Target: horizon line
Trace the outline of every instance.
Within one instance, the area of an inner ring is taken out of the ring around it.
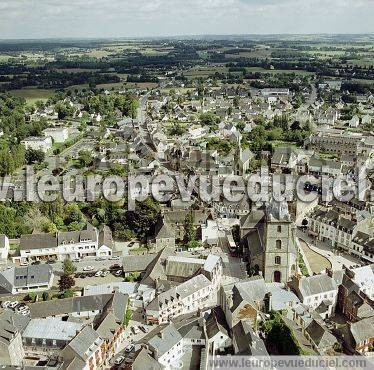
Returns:
[[[303,37],[308,36],[374,36],[374,32],[365,33],[331,33],[324,32],[320,33],[248,33],[218,34],[214,33],[200,34],[163,35],[147,36],[107,36],[103,37],[97,36],[63,36],[43,37],[23,38],[19,37],[15,38],[0,38],[0,42],[29,41],[52,41],[89,40],[139,40],[162,39],[173,39],[177,38],[182,39],[192,38],[217,37],[221,38],[228,37],[269,37],[274,36],[278,37],[287,36],[299,36]]]

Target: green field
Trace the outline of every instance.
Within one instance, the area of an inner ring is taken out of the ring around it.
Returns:
[[[17,90],[13,90],[9,91],[9,93],[15,96],[21,97],[26,99],[28,105],[33,105],[37,100],[47,101],[50,97],[54,95],[54,90],[39,89],[33,88],[24,88],[26,89]]]
[[[269,70],[271,69],[266,69],[259,67],[248,67],[246,68],[247,72],[256,72],[274,74],[292,74],[305,76],[314,75],[314,72],[311,72],[303,70],[279,70],[275,69]]]

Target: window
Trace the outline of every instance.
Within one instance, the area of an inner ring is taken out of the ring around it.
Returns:
[[[277,228],[277,231],[280,233],[282,230],[282,228],[280,224]]]
[[[280,265],[281,263],[281,257],[280,256],[276,256],[275,259],[275,263],[276,265]]]
[[[281,240],[276,240],[276,249],[281,249],[282,248],[282,244]]]

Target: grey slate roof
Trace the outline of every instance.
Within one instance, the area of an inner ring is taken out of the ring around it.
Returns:
[[[145,255],[136,255],[124,256],[122,262],[123,260],[123,270],[125,273],[138,272],[142,272],[146,270],[149,264],[153,261],[156,256],[156,254],[149,254]]]
[[[104,295],[90,296],[86,296],[69,298],[51,301],[39,302],[30,305],[30,318],[43,318],[51,316],[61,316],[68,315],[75,312],[93,311],[100,310],[104,310],[111,301],[113,297],[113,294],[102,294]]]
[[[249,322],[243,321],[239,321],[232,329],[233,341],[235,341],[237,346],[235,355],[243,355],[264,356],[268,355],[265,345],[261,338],[259,338],[257,334],[254,333]]]
[[[149,339],[148,343],[151,348],[154,349],[157,354],[157,357],[160,357],[170,350],[182,340],[182,337],[178,331],[173,323],[171,323],[165,327],[157,334],[150,339]]]
[[[57,246],[57,239],[56,234],[48,233],[45,233],[41,234],[36,234],[22,235],[20,239],[20,250],[38,249],[45,248],[53,248]]]
[[[159,220],[159,221],[156,226],[155,238],[158,239],[170,239],[175,238],[175,233],[171,225],[163,221],[164,220]]]
[[[303,297],[308,296],[319,294],[326,292],[333,291],[337,290],[337,286],[335,280],[326,274],[317,275],[303,278],[299,281],[299,288],[300,292]]]
[[[144,369],[151,370],[162,370],[163,368],[147,351],[145,348],[142,348],[136,356],[132,365],[132,369],[135,370],[146,370]]]
[[[46,263],[41,265],[33,265],[21,267],[15,267],[7,269],[0,273],[4,279],[9,283],[4,286],[13,287],[22,287],[40,285],[47,285],[51,279],[52,273],[52,267]]]
[[[69,341],[76,336],[78,332],[82,329],[83,323],[78,323],[66,321],[63,321],[59,318],[47,318],[45,319],[32,319],[28,324],[22,334],[22,338],[36,338],[43,339],[58,340]]]
[[[6,310],[0,314],[0,342],[8,346],[9,344],[17,334],[23,330],[29,320],[28,318],[17,314],[10,310]]]
[[[189,277],[193,275],[203,267],[205,261],[201,259],[176,256],[168,256],[166,263],[165,272],[167,276]]]
[[[368,317],[370,318],[367,318],[351,324],[351,332],[356,344],[362,342],[371,338],[374,338],[374,322],[373,317]]]
[[[332,347],[337,341],[337,340],[334,335],[331,334],[324,326],[324,325],[316,320],[312,320],[312,322],[307,326],[305,330],[318,349],[324,349]]]
[[[81,241],[87,240],[95,242],[97,241],[97,236],[96,229],[87,226],[87,229],[79,231],[68,232],[48,233],[38,233],[34,234],[22,235],[20,239],[20,250],[39,249],[50,248],[54,248],[64,243],[77,243]]]
[[[221,333],[229,337],[229,327],[228,327],[224,313],[220,307],[215,307],[217,308],[213,308],[206,320],[206,331],[208,339],[210,339],[214,337],[217,333]]]
[[[0,249],[4,248],[5,247],[6,235],[2,234],[0,234]]]
[[[175,250],[172,248],[163,248],[156,256],[152,261],[147,267],[143,278],[142,283],[149,285],[153,285],[159,280],[166,280],[166,276],[164,266],[165,260],[166,262],[167,257],[173,255]]]
[[[100,344],[102,340],[99,336],[90,326],[86,326],[67,346],[79,357],[84,361],[88,359],[97,348],[99,344]]]

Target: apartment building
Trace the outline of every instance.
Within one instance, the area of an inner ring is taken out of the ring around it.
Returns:
[[[112,252],[111,248],[105,244],[99,242],[99,234],[97,230],[93,228],[79,231],[22,235],[20,239],[20,255],[12,258],[14,263],[29,262],[42,260],[63,260],[67,257],[72,259],[79,258],[102,256],[106,257],[111,256]]]
[[[150,323],[160,324],[169,322],[173,318],[181,315],[195,312],[202,308],[206,307],[207,303],[212,296],[212,284],[210,280],[203,275],[200,274],[179,285],[161,293],[147,306],[145,310],[147,321]]]

